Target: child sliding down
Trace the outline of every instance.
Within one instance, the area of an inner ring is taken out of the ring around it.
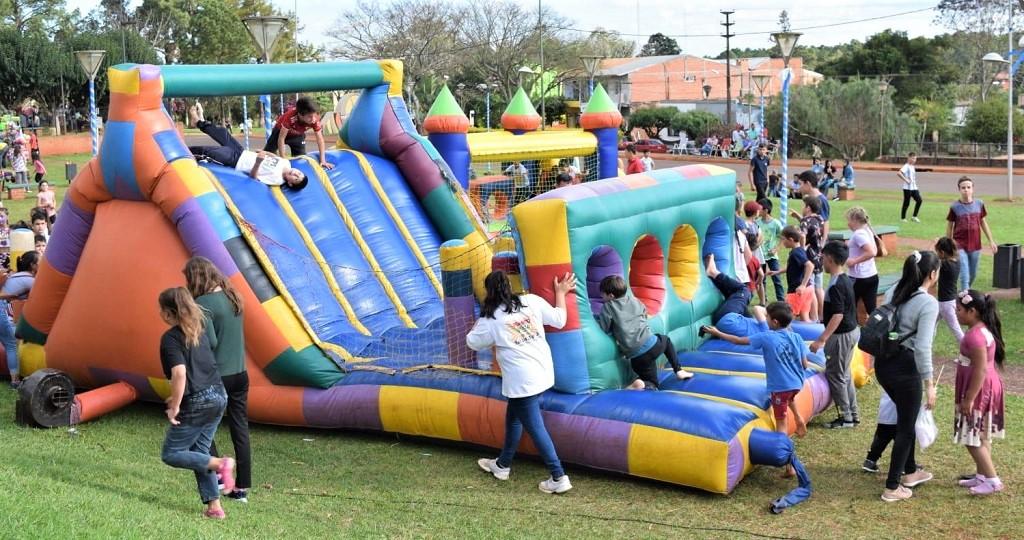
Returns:
[[[629,359],[632,368],[637,377],[627,388],[635,390],[659,389],[657,359],[664,353],[677,377],[682,380],[690,378],[694,375],[680,366],[674,346],[667,336],[653,333],[648,325],[646,307],[630,293],[623,278],[614,274],[603,278],[599,286],[604,302],[598,321],[602,329],[613,336],[617,345]]]

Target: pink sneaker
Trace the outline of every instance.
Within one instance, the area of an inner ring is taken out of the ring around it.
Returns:
[[[975,487],[985,482],[985,478],[982,476],[977,474],[973,477],[968,479],[963,479],[958,481],[958,484],[960,487],[971,488]]]
[[[998,480],[985,480],[985,481],[969,489],[970,495],[979,496],[991,495],[992,494],[1003,491],[1004,487],[1003,483]]]
[[[208,509],[203,513],[204,517],[212,519],[223,520],[227,517],[223,509]]]
[[[221,465],[217,472],[220,475],[223,486],[222,492],[227,493],[231,492],[235,486],[234,467],[235,469],[235,459],[228,457],[223,457]]]

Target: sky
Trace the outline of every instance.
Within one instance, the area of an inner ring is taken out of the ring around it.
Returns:
[[[594,9],[595,0],[541,0],[546,8],[552,9],[573,21],[573,28],[586,31],[599,27],[620,32],[627,38],[644,43],[649,35],[658,32],[673,36],[685,53],[714,56],[725,49],[724,39],[718,36],[724,28],[718,24],[725,19],[718,11],[725,9],[735,9],[733,32],[739,34],[730,42],[733,48],[753,48],[771,46],[766,33],[777,29],[779,11],[788,10],[793,31],[830,24],[835,26],[802,30],[801,45],[834,45],[856,39],[863,41],[870,35],[890,28],[907,32],[910,37],[924,36],[929,37],[945,30],[934,25],[936,0],[795,0],[744,2],[734,6],[719,2],[691,2],[684,0],[597,0],[601,9]],[[325,34],[333,27],[338,14],[356,5],[356,0],[272,0],[283,12],[297,9],[300,23],[306,27],[302,39],[331,48],[334,41]],[[68,9],[78,8],[87,11],[95,2],[91,0],[67,0]],[[513,0],[532,10],[537,8],[537,0]],[[835,25],[849,21],[864,21],[858,23]]]

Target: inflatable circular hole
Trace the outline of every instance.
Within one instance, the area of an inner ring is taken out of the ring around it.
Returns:
[[[629,276],[629,283],[634,296],[645,305],[649,314],[653,315],[659,312],[664,302],[665,295],[664,254],[660,245],[656,238],[650,235],[643,235],[635,245],[630,259]]]
[[[594,248],[588,260],[586,270],[586,279],[588,296],[592,312],[595,317],[601,312],[604,302],[599,287],[600,283],[606,276],[613,275],[624,276],[624,269],[622,261],[618,254],[611,246],[601,245]]]
[[[682,225],[675,230],[669,246],[668,275],[674,291],[679,298],[685,300],[692,300],[699,285],[701,272],[699,242],[696,230],[691,225]]]
[[[705,236],[703,246],[701,252],[701,257],[703,258],[710,254],[714,255],[716,265],[718,269],[731,275],[732,245],[733,238],[731,228],[724,218],[720,217],[716,217],[708,226]]]

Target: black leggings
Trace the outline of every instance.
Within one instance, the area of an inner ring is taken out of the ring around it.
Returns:
[[[292,157],[294,157],[306,154],[305,141],[305,135],[294,135],[290,133],[286,136],[285,143],[290,149]],[[278,147],[280,128],[275,126],[272,130],[270,137],[267,140],[264,150],[273,153],[278,153],[279,149]]]
[[[923,201],[919,190],[911,190],[903,189],[903,199],[901,211],[901,219],[906,219],[906,214],[912,198],[915,202],[913,216],[917,217]]]
[[[890,397],[895,405],[897,413],[894,441],[886,483],[887,490],[899,488],[901,475],[907,472],[914,472],[917,468],[914,449],[916,435],[915,428],[916,420],[922,404],[922,381],[915,364],[913,351],[905,348],[902,353],[892,358],[876,361],[875,370],[877,381]]]
[[[670,339],[666,335],[656,334],[657,341],[651,349],[639,356],[635,357],[630,360],[632,369],[640,379],[644,381],[647,387],[658,388],[658,376],[657,359],[663,354],[665,354],[674,372],[681,369],[674,346]]]
[[[855,299],[855,308],[857,300],[863,303],[866,314],[869,315],[877,308],[877,297],[879,278],[877,274],[876,275],[864,278],[853,278],[853,288]]]
[[[247,398],[249,383],[247,372],[221,377],[228,397],[228,403],[222,423],[227,422],[229,428],[237,462],[236,475],[236,489],[247,489],[251,487],[251,455],[250,440],[247,416]],[[210,453],[213,457],[219,455],[215,442],[211,444]]]
[[[207,121],[202,121],[196,125],[202,132],[217,142],[218,146],[190,146],[189,149],[197,159],[209,159],[227,167],[235,167],[244,150],[240,143],[232,137],[226,129]]]

